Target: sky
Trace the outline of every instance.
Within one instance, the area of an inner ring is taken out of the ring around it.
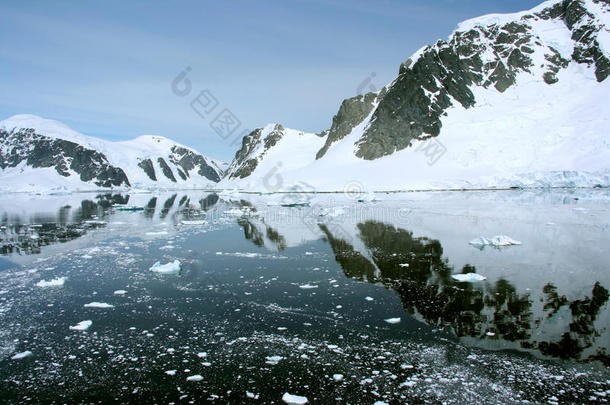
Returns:
[[[162,135],[196,149],[206,155],[227,161],[233,157],[245,133],[272,122],[309,132],[318,132],[329,127],[342,100],[363,92],[378,90],[395,78],[400,63],[423,46],[448,37],[460,21],[484,14],[514,12],[532,8],[541,2],[526,0],[386,0],[368,1],[361,0],[157,1],[23,1],[3,0],[0,4],[0,120],[25,112],[60,121],[85,134],[111,140],[128,140],[143,134]]]

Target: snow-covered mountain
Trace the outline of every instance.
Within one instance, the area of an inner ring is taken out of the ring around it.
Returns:
[[[361,95],[344,100],[329,129],[319,134],[304,133],[273,124],[254,131],[246,137],[220,186],[272,191],[295,189],[338,190],[349,189],[386,190],[505,187],[610,186],[610,79],[610,2],[606,0],[550,0],[531,10],[513,14],[483,16],[461,23],[448,39],[420,49],[400,66],[397,78],[378,92]]]
[[[0,189],[7,191],[29,191],[61,189],[78,190],[89,190],[101,188],[177,188],[214,187],[223,174],[222,164],[203,155],[192,149],[160,136],[144,135],[126,142],[111,142],[83,135],[58,122],[31,115],[17,115],[0,122]]]

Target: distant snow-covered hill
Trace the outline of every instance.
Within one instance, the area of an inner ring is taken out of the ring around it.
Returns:
[[[221,164],[192,149],[160,136],[145,135],[126,142],[111,142],[83,135],[58,122],[31,115],[17,115],[0,122],[0,190],[7,191],[69,190],[89,190],[103,188],[177,188],[214,187],[223,174]]]
[[[337,191],[352,187],[373,190],[574,186],[610,186],[610,51],[610,2],[606,0],[550,0],[531,10],[513,14],[484,16],[461,23],[448,39],[422,48],[401,65],[397,77],[380,91],[344,100],[329,129],[318,135],[284,129],[276,124],[254,131],[245,139],[220,186],[266,191],[287,190],[296,188]]]

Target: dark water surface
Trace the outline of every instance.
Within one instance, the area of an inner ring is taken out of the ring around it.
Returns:
[[[124,195],[2,196],[0,205],[0,401],[9,403],[38,402],[91,402],[200,403],[208,400],[220,403],[281,403],[285,393],[307,397],[310,403],[521,403],[604,403],[610,399],[610,326],[609,295],[610,197],[605,191],[553,192],[508,192],[383,194],[379,201],[360,203],[342,195],[266,195],[190,192]],[[509,247],[476,247],[468,243],[478,236],[508,235],[523,244]],[[163,275],[150,270],[156,261],[164,264],[179,260],[180,271]],[[458,282],[452,275],[475,272],[486,278],[477,282]],[[69,329],[83,320],[93,322],[85,331]],[[138,211],[122,211],[116,203],[145,208]],[[40,282],[64,279],[63,285],[42,287]],[[11,357],[28,350],[32,354],[18,360]],[[109,304],[108,308],[84,307],[92,303]]]

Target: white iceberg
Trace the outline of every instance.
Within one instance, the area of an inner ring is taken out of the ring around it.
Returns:
[[[485,246],[503,247],[506,246],[519,245],[523,244],[519,241],[515,240],[508,236],[504,235],[497,235],[489,239],[484,237],[479,237],[474,239],[469,242],[469,244],[482,247]]]
[[[115,295],[124,295],[128,293],[126,290],[117,290],[112,293]]]
[[[16,360],[23,359],[23,358],[31,356],[33,354],[30,350],[19,353],[18,353],[11,357],[12,360]]]
[[[482,281],[486,279],[487,278],[483,276],[475,273],[467,273],[465,274],[456,274],[452,275],[452,278],[460,282],[477,282]]]
[[[69,326],[70,331],[71,330],[84,331],[88,329],[92,324],[93,322],[90,320],[86,320],[78,323],[77,325],[73,326]]]
[[[283,396],[282,398],[283,402],[287,403],[288,404],[293,404],[300,405],[308,403],[308,399],[306,398],[307,397],[290,394],[286,392]]]
[[[203,376],[202,376],[198,374],[197,375],[193,375],[186,378],[186,381],[194,382],[201,381],[203,380]]]
[[[284,358],[281,356],[268,356],[264,359],[266,359],[266,364],[271,365],[276,365]]]
[[[48,287],[56,287],[63,286],[65,282],[66,278],[67,277],[60,277],[48,281],[44,280],[40,280],[36,285],[36,286],[45,288]]]
[[[150,269],[150,271],[162,274],[174,274],[179,272],[181,268],[180,266],[180,262],[179,260],[175,260],[172,262],[170,262],[162,265],[159,261],[153,264],[153,265]]]
[[[101,309],[114,308],[114,305],[108,304],[109,303],[97,302],[91,302],[83,305],[86,308],[99,308]]]
[[[390,318],[383,320],[387,323],[392,324],[396,324],[400,322],[401,320],[400,316],[395,318]]]

